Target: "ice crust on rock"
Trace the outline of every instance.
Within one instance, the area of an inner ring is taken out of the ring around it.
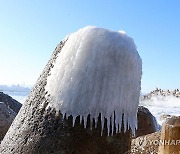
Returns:
[[[77,116],[80,115],[81,119],[84,118],[84,127],[86,127],[87,116],[91,114],[91,119],[94,118],[96,122],[100,112],[101,114],[102,131],[104,126],[104,117],[107,118],[108,130],[108,135],[110,131],[110,118],[113,117],[112,123],[116,125],[116,132],[120,132],[122,124],[122,116],[124,119],[124,131],[131,128],[134,134],[137,124],[137,109],[139,101],[142,63],[141,59],[136,49],[133,39],[129,37],[124,33],[110,31],[105,29],[89,26],[79,30],[76,32],[71,34],[54,63],[54,67],[51,69],[50,74],[47,79],[47,84],[45,88],[51,98],[49,105],[67,116],[72,115],[74,123]],[[114,111],[115,113],[115,119],[114,116]]]

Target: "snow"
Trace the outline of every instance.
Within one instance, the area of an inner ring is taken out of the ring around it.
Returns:
[[[122,122],[122,117],[124,117],[125,127],[125,131],[130,128],[131,128],[134,134],[137,124],[137,109],[139,101],[140,89],[140,83],[142,71],[141,70],[142,64],[141,59],[136,49],[133,39],[129,37],[123,32],[115,32],[104,29],[88,26],[70,35],[67,41],[59,54],[47,79],[47,84],[45,88],[48,93],[46,97],[50,94],[51,99],[49,106],[54,108],[67,116],[72,115],[74,123],[75,119],[78,115],[85,120],[84,127],[86,128],[87,115],[91,114],[91,119],[94,118],[96,122],[100,112],[101,114],[102,131],[104,126],[104,116],[108,121],[108,136],[110,131],[110,118],[112,117],[113,120],[112,125],[115,119],[116,132],[120,132],[121,129],[117,130],[118,126],[121,128]],[[113,116],[115,111],[115,117]]]

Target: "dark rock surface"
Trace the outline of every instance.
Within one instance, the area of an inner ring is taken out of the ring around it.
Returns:
[[[8,130],[14,119],[16,115],[16,113],[8,107],[5,103],[1,102],[0,103],[0,141],[2,140]]]
[[[4,92],[0,92],[0,102],[3,102],[10,108],[15,112],[16,112],[17,114],[20,109],[22,105],[22,104],[17,101],[8,95],[3,93]]]
[[[13,99],[13,98],[8,95],[3,93],[4,92],[0,92],[0,142],[3,139],[5,135],[13,121],[16,116],[22,105],[17,101]]]
[[[56,154],[67,153],[81,154],[88,153],[104,153],[102,154],[111,153],[113,154],[118,153],[122,154],[130,149],[131,131],[127,131],[125,134],[123,133],[112,136],[107,137],[107,129],[105,128],[102,137],[100,134],[100,128],[101,124],[98,120],[98,127],[90,130],[89,121],[86,129],[83,128],[83,124],[79,124],[79,118],[77,118],[75,123],[75,127],[72,127],[72,119],[70,116],[67,120],[63,119],[62,115],[59,111],[58,113],[51,108],[47,109],[46,108],[50,100],[45,97],[46,92],[44,88],[47,82],[47,77],[53,65],[52,63],[56,60],[57,55],[61,50],[65,42],[61,42],[56,48],[50,60],[46,66],[43,72],[39,78],[29,97],[23,105],[10,128],[8,132],[4,138],[0,146],[0,154],[48,154],[52,153]],[[107,123],[105,120],[105,126],[106,128]]]
[[[138,109],[137,117],[138,123],[138,129],[136,131],[136,137],[145,135],[156,132],[157,130],[157,126],[158,126],[157,122],[155,118],[148,109],[142,106],[139,106]]]

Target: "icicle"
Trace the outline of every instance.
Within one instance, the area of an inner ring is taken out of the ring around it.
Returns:
[[[127,118],[125,112],[124,115],[124,120],[123,118],[124,124],[124,134],[126,132],[127,128]]]
[[[90,114],[90,128],[92,131],[93,119],[93,118]]]
[[[63,114],[63,119],[67,120],[66,119],[66,113]]]
[[[136,120],[137,122],[137,117],[134,117],[129,120],[131,120],[130,124],[132,131],[133,137],[135,137],[136,132],[137,128],[137,124]],[[132,116],[132,115],[131,114],[131,116]]]
[[[104,126],[104,117],[101,113],[101,135],[102,137]]]
[[[72,115],[73,125],[74,128],[75,124],[76,117],[73,117]]]
[[[87,116],[82,117],[84,118],[84,127],[86,130],[87,122]]]
[[[116,121],[116,134],[117,134],[119,130],[118,129],[118,123]]]
[[[136,129],[132,129],[132,136],[135,137],[136,133]]]
[[[111,120],[112,124],[112,135],[113,137],[114,127],[114,112],[112,115],[112,122]]]
[[[80,124],[82,124],[82,116],[80,114]]]
[[[129,130],[129,117],[127,120],[127,130]]]
[[[66,113],[66,119],[68,119],[70,115]]]
[[[132,124],[132,120],[130,123],[130,127],[132,128],[132,134],[134,138],[135,136],[135,134],[136,128],[133,128]]]
[[[119,121],[119,133],[121,133],[122,121],[122,115],[121,113],[119,119],[118,117]]]
[[[107,125],[108,135],[109,137],[110,131],[110,118],[111,117],[107,118]]]
[[[119,120],[119,116],[118,118],[116,111],[115,114],[115,118],[116,130],[116,135],[119,131],[119,125],[118,127]]]
[[[93,118],[95,119],[95,128],[97,128],[98,118],[98,117]]]
[[[137,122],[136,123],[134,119],[131,124],[133,125],[134,123],[134,130],[133,128],[134,131],[137,130],[138,126],[137,127]],[[137,117],[136,117],[136,121],[137,121]],[[131,129],[133,127],[132,125]],[[135,115],[137,116],[137,114]]]

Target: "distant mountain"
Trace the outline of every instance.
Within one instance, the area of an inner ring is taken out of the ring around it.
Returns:
[[[22,86],[20,85],[10,85],[12,86],[6,85],[0,85],[0,92],[3,92],[10,95],[28,95],[30,93],[31,89],[32,88]]]

